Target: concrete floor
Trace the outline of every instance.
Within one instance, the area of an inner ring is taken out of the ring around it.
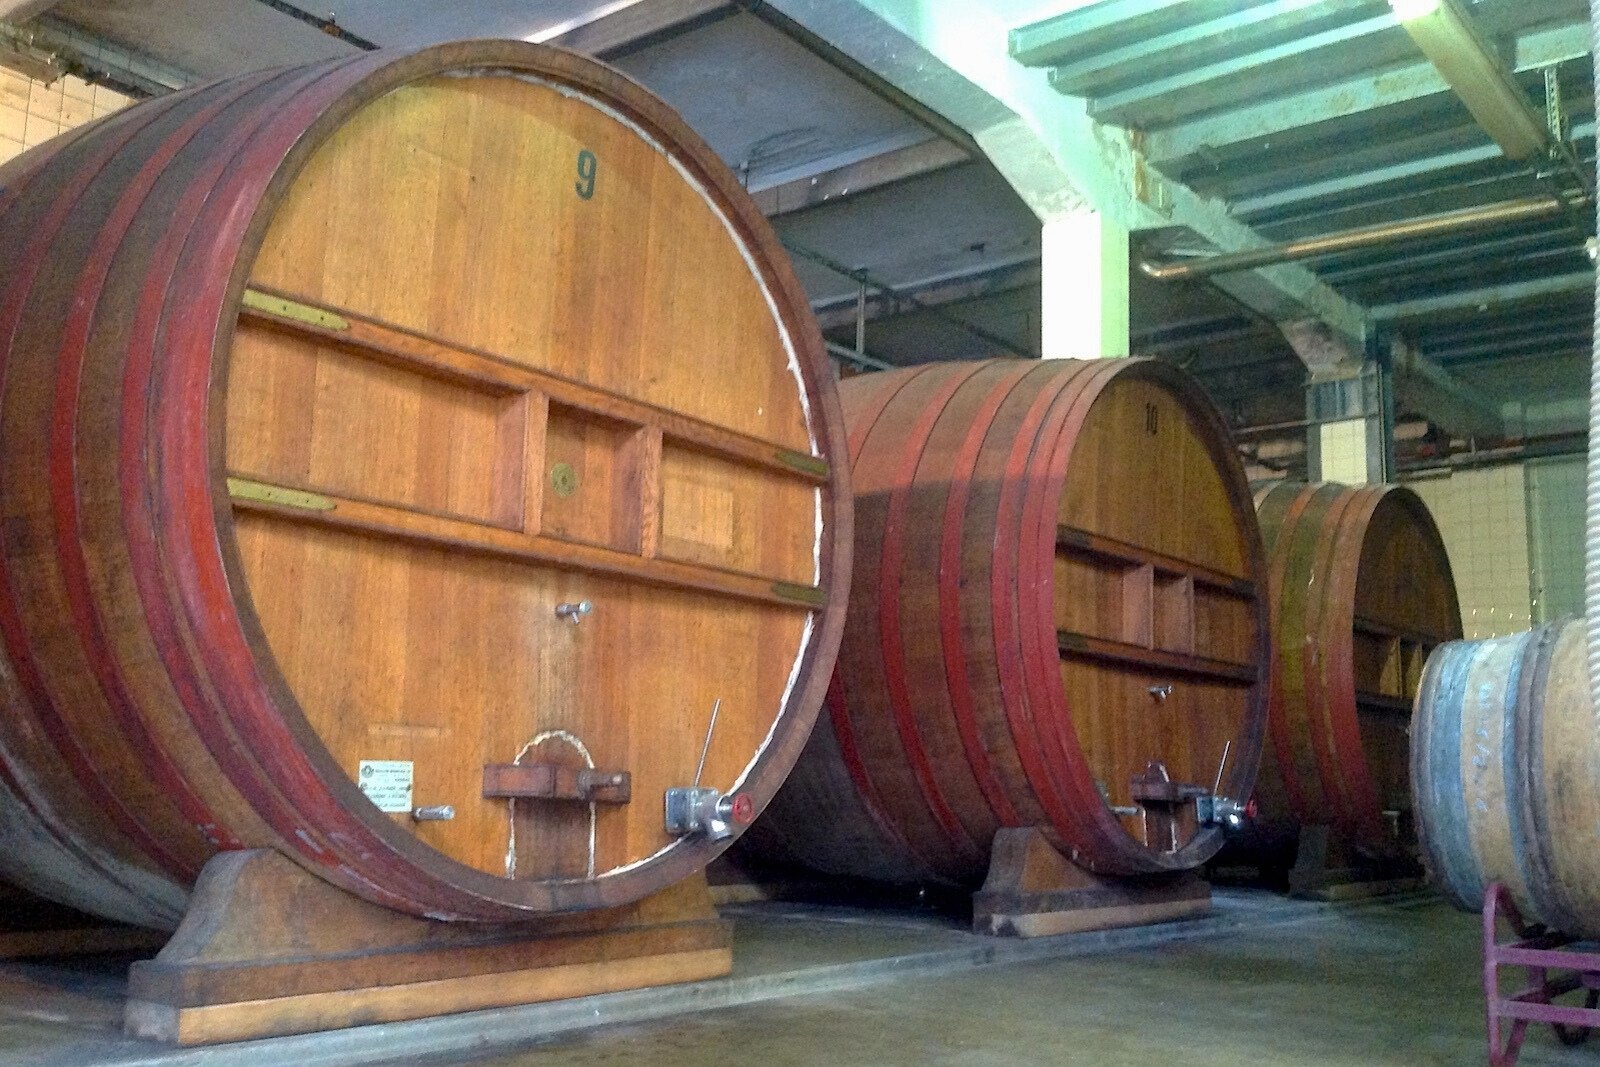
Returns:
[[[572,1064],[747,1065],[933,1064],[984,1067],[1030,1063],[1141,1067],[1169,1061],[1191,1067],[1237,1067],[1248,1064],[1356,1067],[1476,1064],[1485,1060],[1477,920],[1431,900],[1333,909],[1288,925],[1171,943],[1137,951],[984,969],[830,995],[799,996],[653,1024],[618,1027],[486,1058],[438,1057],[404,1061],[414,1066],[555,1067]],[[1528,1067],[1600,1063],[1600,1036],[1592,1049],[1564,1049],[1544,1027],[1532,1032],[1520,1062]]]
[[[0,966],[0,1065],[7,1067],[261,1067],[379,1063],[421,1067],[555,1067],[566,1064],[738,1065],[957,1064],[1082,1063],[1112,1067],[1172,1060],[1191,1067],[1250,1064],[1319,1065],[1465,1065],[1485,1062],[1477,922],[1429,898],[1356,905],[1313,905],[1259,893],[1223,892],[1210,919],[1150,928],[1019,942],[976,938],[951,920],[932,915],[777,905],[735,907],[736,972],[730,980],[203,1050],[175,1050],[123,1037],[118,1030],[123,960],[86,960]],[[1600,1049],[1564,1049],[1545,1028],[1533,1031],[1521,1062],[1529,1067],[1600,1066]]]

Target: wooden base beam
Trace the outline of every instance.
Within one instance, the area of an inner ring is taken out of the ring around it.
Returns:
[[[1087,872],[1068,861],[1034,828],[1010,828],[999,831],[993,845],[989,871],[982,889],[973,896],[973,931],[992,936],[1035,937],[1188,919],[1208,914],[1211,907],[1210,886],[1193,872],[1158,881],[1109,879]]]
[[[1327,901],[1361,899],[1416,891],[1426,886],[1427,878],[1415,859],[1398,855],[1385,859],[1354,855],[1326,825],[1307,825],[1300,829],[1295,863],[1287,875],[1290,896]]]
[[[719,977],[732,971],[731,934],[712,906],[702,875],[626,908],[503,925],[444,923],[408,916],[368,903],[327,884],[271,849],[219,854],[203,870],[188,914],[168,945],[155,959],[136,963],[131,970],[124,1029],[133,1035],[183,1045],[208,1044],[419,1018]]]

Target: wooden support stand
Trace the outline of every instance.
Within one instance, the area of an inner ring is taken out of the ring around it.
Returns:
[[[154,951],[167,941],[168,933],[107,922],[44,900],[13,886],[0,884],[0,960],[87,954]]]
[[[1288,875],[1289,891],[1292,896],[1328,901],[1360,899],[1414,891],[1426,886],[1426,880],[1417,862],[1398,856],[1388,861],[1353,856],[1327,825],[1308,825],[1301,827],[1295,863]]]
[[[1193,873],[1153,882],[1103,878],[1078,868],[1051,846],[1036,828],[1002,828],[994,840],[989,871],[983,888],[973,896],[973,926],[976,933],[1000,936],[1034,937],[1178,920],[1206,915],[1211,907],[1210,886]]]
[[[205,866],[185,920],[160,955],[132,967],[124,1027],[133,1035],[184,1045],[207,1044],[418,1018],[712,978],[731,972],[731,929],[715,913],[701,875],[627,908],[539,919],[525,924],[492,926],[423,920],[374,905],[334,888],[271,849],[219,854]]]

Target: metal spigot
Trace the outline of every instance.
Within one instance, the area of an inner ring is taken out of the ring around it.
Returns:
[[[1173,694],[1175,687],[1171,684],[1165,684],[1163,685],[1156,685],[1148,687],[1147,691],[1157,702],[1163,702]]]
[[[565,602],[558,604],[554,610],[557,617],[569,621],[575,625],[582,621],[583,617],[591,613],[593,609],[593,603],[586,599],[575,603]]]

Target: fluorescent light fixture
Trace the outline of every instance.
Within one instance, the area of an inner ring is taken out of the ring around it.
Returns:
[[[1439,9],[1441,0],[1389,0],[1390,7],[1397,20],[1404,22],[1428,16],[1432,14]]]
[[[1523,160],[1545,153],[1552,142],[1541,113],[1536,111],[1504,62],[1480,35],[1471,16],[1457,0],[1390,0],[1390,6],[1403,27],[1482,127],[1510,159]]]

